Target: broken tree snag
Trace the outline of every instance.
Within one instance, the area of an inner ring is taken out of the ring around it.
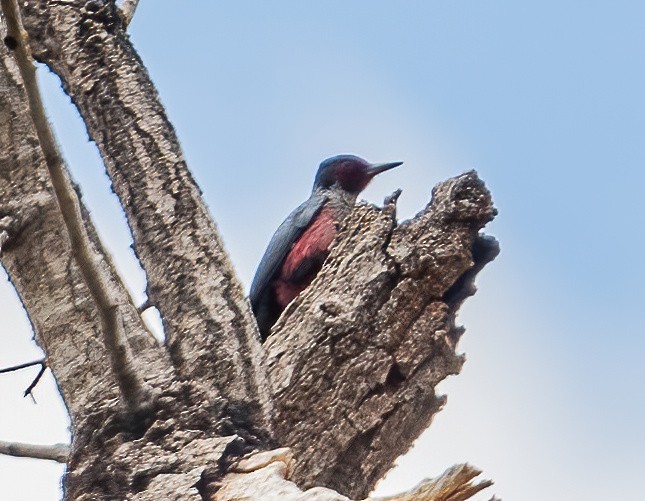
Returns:
[[[114,2],[106,0],[51,2],[47,0],[28,0],[21,3],[23,19],[35,57],[44,63],[61,78],[64,88],[77,107],[104,161],[115,192],[121,200],[133,237],[135,251],[147,275],[147,293],[151,303],[158,308],[163,319],[173,363],[183,378],[213,387],[229,401],[245,403],[249,412],[255,407],[251,421],[268,422],[268,390],[260,364],[261,348],[254,319],[207,208],[185,162],[174,130],[167,117],[145,67],[130,42]]]
[[[447,376],[459,372],[464,359],[454,351],[461,331],[453,326],[456,310],[474,276],[467,274],[477,266],[473,260],[473,245],[480,240],[479,231],[496,214],[488,191],[475,172],[469,172],[440,184],[434,189],[432,202],[413,219],[397,226],[394,204],[387,205],[382,209],[367,205],[358,206],[345,223],[334,248],[323,269],[309,288],[287,308],[265,344],[268,371],[274,394],[276,440],[279,444],[293,448],[296,460],[292,479],[304,488],[319,485],[327,486],[351,498],[365,497],[398,457],[406,451],[444,404],[445,398],[435,394],[434,387]],[[468,277],[459,294],[453,288],[464,276]],[[448,290],[452,299],[446,303]]]

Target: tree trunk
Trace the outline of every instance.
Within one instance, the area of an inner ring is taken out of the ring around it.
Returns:
[[[289,305],[263,346],[246,298],[148,75],[125,31],[128,18],[111,1],[69,1],[25,0],[18,17],[16,0],[2,0],[0,69],[0,258],[25,306],[71,417],[73,430],[64,483],[65,499],[268,499],[281,493],[283,499],[363,499],[427,426],[445,401],[434,389],[447,375],[458,373],[463,361],[455,347],[464,329],[455,325],[455,315],[463,300],[474,292],[474,276],[499,252],[496,241],[478,232],[495,214],[489,192],[473,171],[438,184],[429,205],[412,220],[398,224],[395,196],[381,208],[360,204],[345,222],[330,256],[313,284]],[[100,152],[131,229],[136,253],[147,275],[149,302],[159,309],[168,339],[160,346],[148,332],[100,242],[52,140],[39,102],[30,57],[42,62],[59,76]],[[401,499],[466,499],[489,483],[470,484],[479,471],[463,465]]]

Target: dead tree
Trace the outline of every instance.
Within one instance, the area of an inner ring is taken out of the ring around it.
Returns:
[[[71,446],[35,447],[1,442],[0,452],[65,461],[65,499],[271,499],[272,494],[287,499],[363,499],[445,404],[433,389],[446,376],[458,373],[464,359],[455,350],[463,329],[455,325],[455,315],[463,300],[474,293],[474,277],[498,253],[495,240],[478,233],[495,215],[489,192],[473,171],[436,185],[429,205],[411,220],[397,224],[395,196],[382,208],[361,204],[347,220],[319,277],[286,310],[263,346],[247,301],[149,76],[125,32],[137,2],[124,2],[120,10],[109,0],[1,0],[0,97],[0,258],[23,303],[71,417],[73,430]],[[167,341],[161,346],[150,334],[100,242],[53,139],[36,86],[33,59],[43,63],[59,76],[97,145],[132,232],[136,254],[147,275],[147,296],[162,316]],[[470,483],[479,472],[463,464],[398,499],[464,500],[490,483]]]

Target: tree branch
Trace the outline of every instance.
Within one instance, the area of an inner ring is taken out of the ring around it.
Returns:
[[[47,368],[47,364],[44,358],[37,361],[29,362],[6,368],[0,369],[0,374],[12,372],[19,370],[37,365],[41,366],[39,371],[36,376],[29,385],[24,392],[24,396],[31,395],[33,390],[36,386],[42,377],[44,373]]]
[[[435,188],[430,205],[413,220],[397,225],[394,204],[379,210],[371,206],[359,206],[345,224],[337,243],[321,272],[309,288],[288,306],[266,343],[267,363],[275,399],[275,429],[279,443],[293,448],[297,461],[294,472],[294,480],[304,487],[324,485],[353,498],[365,497],[399,455],[404,454],[445,403],[445,397],[435,396],[434,389],[446,376],[459,373],[464,358],[454,352],[462,330],[453,323],[457,308],[468,294],[472,294],[474,275],[484,264],[474,262],[473,250],[482,240],[477,231],[495,215],[489,193],[473,171],[440,184]],[[477,259],[490,260],[496,252],[479,252]]]
[[[46,353],[66,404],[74,416],[77,412],[93,406],[93,399],[113,398],[107,358],[95,340],[100,333],[100,322],[89,300],[89,293],[73,260],[63,221],[54,197],[44,159],[31,118],[19,71],[5,44],[0,44],[0,166],[0,219],[6,236],[2,251],[2,262],[31,320],[38,343]],[[5,40],[6,32],[0,35]]]
[[[42,359],[30,362],[24,363],[9,367],[0,369],[0,374],[12,372],[37,365],[46,366],[46,361],[44,358]]]
[[[36,376],[25,390],[23,393],[24,398],[25,397],[31,394],[33,400],[33,398],[34,398],[32,394],[33,389],[36,387],[43,375],[47,368],[47,365],[43,363],[39,371]]]
[[[23,457],[56,461],[60,463],[66,463],[70,452],[69,446],[65,444],[57,444],[49,446],[12,442],[0,441],[0,454],[18,457]]]
[[[213,388],[229,401],[245,403],[251,421],[268,426],[269,393],[261,365],[261,348],[253,316],[200,192],[188,170],[175,133],[167,118],[154,87],[120,22],[112,2],[73,0],[65,3],[29,0],[24,3],[23,16],[35,57],[45,63],[61,78],[64,88],[78,108],[104,160],[114,188],[124,207],[133,236],[135,250],[147,275],[147,292],[151,303],[157,307],[163,319],[170,353],[176,367],[183,378]]]
[[[151,388],[145,383],[134,362],[122,324],[118,305],[110,293],[108,282],[99,265],[100,256],[94,253],[86,231],[76,193],[68,178],[64,164],[45,114],[37,84],[35,69],[30,56],[16,0],[0,0],[7,25],[8,36],[15,40],[16,44],[14,51],[27,96],[32,119],[45,159],[55,193],[71,243],[72,252],[90,292],[96,304],[100,316],[104,341],[110,357],[111,367],[118,384],[121,395],[126,406],[133,413],[142,414],[151,407],[153,398]]]
[[[124,23],[124,27],[128,27],[132,20],[139,2],[139,0],[123,0],[120,8],[120,12]]]
[[[42,348],[71,415],[73,443],[63,483],[67,498],[74,499],[82,494],[99,499],[125,499],[133,486],[150,491],[150,499],[160,499],[180,485],[195,496],[180,499],[201,499],[195,485],[203,471],[234,455],[246,452],[252,447],[233,434],[244,419],[244,409],[240,407],[234,421],[225,411],[226,403],[207,387],[195,387],[192,381],[178,378],[168,357],[144,328],[138,313],[98,239],[85,210],[82,214],[94,251],[105,257],[99,263],[109,280],[110,292],[123,307],[121,311],[134,354],[146,371],[146,378],[161,393],[159,409],[154,420],[133,422],[120,412],[119,395],[101,333],[101,327],[96,308],[72,253],[62,217],[54,196],[45,162],[29,111],[20,73],[5,43],[0,44],[0,223],[8,236],[2,250],[2,262],[32,322],[37,342]],[[4,19],[0,24],[0,40],[6,39]],[[170,491],[156,490],[172,486]]]

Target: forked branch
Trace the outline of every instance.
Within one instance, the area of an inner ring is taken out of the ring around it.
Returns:
[[[34,361],[20,364],[0,369],[0,374],[14,372],[26,368],[38,365],[42,366],[46,366],[46,361],[45,358]]]
[[[86,231],[76,193],[66,173],[63,160],[46,117],[36,79],[36,74],[27,43],[26,33],[22,27],[17,0],[0,0],[7,27],[7,37],[13,41],[15,57],[26,92],[32,119],[46,163],[54,190],[71,243],[72,251],[83,277],[96,304],[100,315],[104,341],[110,357],[112,369],[119,386],[124,403],[131,412],[141,414],[152,406],[152,392],[139,373],[129,348],[118,306],[114,301],[106,279],[100,267],[100,257],[94,253]]]
[[[156,306],[164,322],[169,351],[176,369],[182,378],[213,388],[229,401],[254,403],[246,409],[254,414],[249,419],[260,427],[268,427],[269,395],[264,372],[260,366],[261,346],[253,316],[201,193],[188,169],[177,138],[148,74],[124,29],[114,2],[75,0],[60,2],[28,0],[23,4],[24,24],[29,33],[34,56],[58,75],[84,120],[89,134],[97,144],[116,194],[120,199],[132,232],[135,251],[147,276],[147,292],[150,304]]]

